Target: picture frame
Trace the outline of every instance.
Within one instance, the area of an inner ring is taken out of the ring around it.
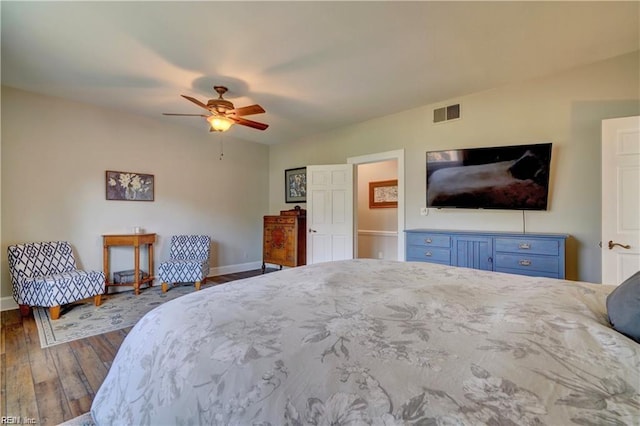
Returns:
[[[369,182],[369,209],[378,208],[397,208],[398,204],[398,183],[397,178],[393,180],[387,180],[383,181]]]
[[[306,167],[289,169],[285,170],[285,203],[302,203],[306,202],[306,190],[307,186],[306,173]]]
[[[112,171],[106,170],[105,181],[106,200],[131,201],[154,201],[155,182],[154,175],[135,172]]]

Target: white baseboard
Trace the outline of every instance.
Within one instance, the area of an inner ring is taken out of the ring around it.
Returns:
[[[18,309],[18,305],[17,304],[14,300],[12,296],[7,296],[9,297],[4,297],[0,298],[0,311],[6,311],[11,310]]]
[[[209,276],[215,276],[247,271],[259,269],[263,266],[261,261],[256,261],[242,264],[230,265],[218,267],[211,267],[209,271]],[[18,306],[14,300],[12,296],[0,298],[0,311],[6,311],[11,310],[18,309]]]
[[[215,276],[247,271],[261,269],[262,265],[262,261],[257,261],[241,264],[231,265],[216,267],[211,267],[209,271],[209,277]]]

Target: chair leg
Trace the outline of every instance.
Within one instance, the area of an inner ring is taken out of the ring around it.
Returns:
[[[101,304],[101,294],[94,296],[94,305],[96,306],[100,306]]]
[[[196,291],[199,291],[201,287],[201,283],[200,281],[196,281],[195,283],[195,287]]]
[[[162,282],[161,286],[163,294],[164,292],[165,294],[168,290],[168,284],[166,282]]]
[[[50,316],[51,320],[56,320],[60,318],[60,316],[61,306],[59,305],[55,306],[53,306],[49,308]]]
[[[28,305],[19,305],[19,307],[20,313],[22,317],[28,317],[31,313],[31,307]]]

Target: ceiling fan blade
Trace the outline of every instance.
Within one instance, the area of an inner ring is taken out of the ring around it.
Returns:
[[[234,117],[228,117],[237,123],[238,124],[247,126],[256,129],[260,130],[264,130],[268,128],[270,126],[269,125],[246,119]]]
[[[209,110],[208,106],[200,101],[192,97],[185,95],[180,95],[184,98],[207,110]]]
[[[208,115],[200,114],[192,114],[174,113],[162,113],[163,115],[172,116],[195,116],[204,117],[208,117]]]
[[[237,116],[243,116],[256,114],[265,113],[265,110],[259,105],[255,104],[255,105],[246,106],[246,107],[235,108],[232,112],[233,113]]]

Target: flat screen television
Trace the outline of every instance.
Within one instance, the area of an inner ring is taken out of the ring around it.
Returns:
[[[458,149],[426,152],[426,187],[427,207],[442,208],[496,209],[521,210],[548,210],[549,176],[552,147],[551,142],[525,145]]]

